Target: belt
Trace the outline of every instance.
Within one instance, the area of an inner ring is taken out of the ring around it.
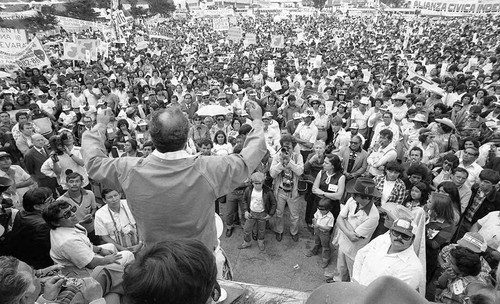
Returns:
[[[287,190],[280,186],[279,185],[279,189],[283,190],[285,192],[290,192],[293,190]]]

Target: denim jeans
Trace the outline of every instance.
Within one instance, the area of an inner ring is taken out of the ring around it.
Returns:
[[[226,206],[227,210],[226,219],[226,223],[227,227],[234,227],[234,223],[238,217],[238,209],[242,209],[242,207],[244,196],[244,189],[239,190],[235,190],[230,193],[226,195]],[[242,212],[242,217],[240,223],[244,226],[245,221],[243,209]]]
[[[250,218],[246,220],[246,222],[244,228],[244,238],[245,242],[250,242],[253,229],[255,224],[257,225],[257,230],[258,240],[264,240],[265,235],[266,221],[268,221],[264,219],[267,214],[264,210],[264,212],[257,212],[251,211],[250,214]]]

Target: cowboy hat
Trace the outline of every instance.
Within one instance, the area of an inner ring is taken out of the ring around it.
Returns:
[[[397,93],[393,95],[392,95],[391,99],[396,100],[406,100],[406,94],[399,92]]]
[[[409,120],[414,121],[425,123],[427,123],[427,118],[426,120],[425,115],[421,114],[416,114],[413,119],[412,117],[411,119]]]
[[[326,303],[337,304],[426,304],[430,304],[426,299],[404,282],[394,277],[387,276],[383,276],[370,283],[367,287],[354,282],[339,282],[332,284],[326,284],[321,286],[312,292],[308,298],[306,304]]]
[[[457,129],[456,128],[453,122],[448,118],[444,118],[440,119],[435,119],[436,122],[439,123],[446,125],[453,129]]]
[[[361,177],[360,178],[354,179],[350,181],[347,185],[347,192],[353,194],[358,194],[370,196],[375,197],[381,197],[382,195],[375,187],[375,183],[372,178]]]

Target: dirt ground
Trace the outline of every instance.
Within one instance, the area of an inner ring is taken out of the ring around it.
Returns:
[[[248,283],[286,288],[306,292],[310,292],[325,283],[326,275],[331,275],[335,269],[336,259],[336,252],[332,252],[332,258],[328,268],[322,269],[319,265],[321,261],[321,256],[306,257],[304,253],[314,245],[313,234],[308,230],[304,220],[306,202],[302,199],[298,243],[293,241],[289,232],[289,215],[288,208],[285,209],[285,228],[282,241],[278,243],[272,230],[266,230],[265,244],[266,250],[261,252],[257,246],[257,242],[252,240],[251,248],[241,249],[236,248],[243,242],[243,232],[241,227],[234,228],[231,238],[225,238],[225,230],[221,238],[221,245],[228,255],[233,268],[234,280]],[[222,218],[225,224],[225,204],[220,204],[220,210]]]

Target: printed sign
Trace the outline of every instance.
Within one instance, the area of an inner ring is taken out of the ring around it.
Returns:
[[[14,29],[0,28],[0,51],[7,53],[12,54],[18,53],[24,50],[28,44],[27,36],[25,30],[21,29]]]
[[[439,94],[443,94],[444,96],[444,90],[439,87],[437,83],[423,76],[417,74],[411,71],[408,71],[408,75],[407,79],[413,83],[420,86],[425,89]]]
[[[121,10],[115,10],[117,11],[113,11],[112,16],[118,26],[124,26],[128,24],[128,23],[123,11]]]
[[[28,10],[30,11],[12,12],[0,12],[0,18],[4,20],[9,20],[24,19],[29,17],[33,17],[39,14],[38,13],[36,10]]]
[[[231,27],[228,32],[228,39],[234,41],[239,41],[242,37],[242,31],[241,27]]]
[[[283,35],[272,35],[271,38],[271,48],[283,48],[284,46],[284,40],[285,40]]]
[[[256,34],[252,33],[246,33],[246,38],[248,46],[249,45],[253,44],[253,45],[257,44],[257,41]]]
[[[500,2],[493,0],[425,0],[423,1],[417,0],[415,1],[411,1],[412,8],[419,9],[426,13],[428,11],[433,12],[437,12],[443,15],[456,15],[479,14],[500,14]]]
[[[229,22],[227,17],[223,18],[214,18],[213,21],[213,30],[217,31],[224,30],[229,30]]]
[[[92,29],[97,30],[101,30],[105,27],[102,24],[94,22],[82,20],[71,18],[66,17],[56,16],[58,20],[61,27],[65,30],[69,32],[79,32],[83,30]]]

